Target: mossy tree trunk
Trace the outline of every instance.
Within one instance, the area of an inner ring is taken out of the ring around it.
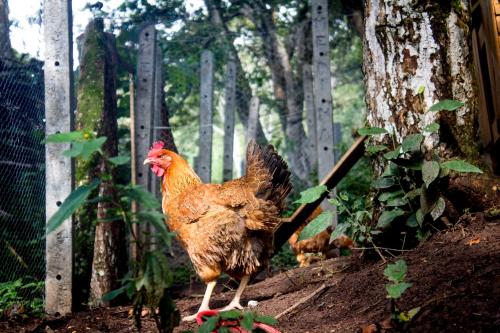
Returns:
[[[368,0],[365,4],[364,65],[368,121],[371,126],[382,127],[395,134],[398,143],[407,135],[420,132],[422,128],[431,123],[438,122],[441,127],[440,132],[426,138],[424,142],[425,147],[430,148],[440,141],[440,151],[448,156],[460,156],[472,161],[477,159],[478,153],[475,147],[477,136],[477,93],[475,89],[470,30],[471,19],[467,1],[394,1]],[[466,104],[456,112],[444,112],[440,113],[426,112],[430,106],[443,99],[456,99]]]
[[[108,157],[116,156],[118,152],[116,88],[116,76],[117,54],[114,36],[104,32],[102,19],[95,19],[89,23],[81,40],[80,77],[78,83],[78,101],[77,128],[91,135],[104,136],[108,138],[103,146],[102,153]],[[90,283],[90,304],[95,305],[106,305],[101,300],[102,296],[108,292],[118,287],[119,279],[123,276],[126,269],[126,250],[124,225],[122,221],[104,222],[98,221],[112,217],[113,213],[110,203],[106,202],[100,202],[89,210],[95,213],[95,220],[89,222],[95,223],[95,230],[91,278]],[[101,178],[101,184],[96,195],[112,198],[116,195],[113,189],[113,172],[103,159],[96,159],[88,161],[78,161],[77,168],[77,180],[88,178]]]

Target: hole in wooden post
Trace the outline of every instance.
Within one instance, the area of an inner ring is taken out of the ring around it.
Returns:
[[[205,95],[204,94],[204,98],[207,98],[209,96]]]
[[[322,10],[322,6],[320,5],[317,7],[318,11],[321,11]]]
[[[147,79],[145,78],[141,81],[146,82],[147,82]]]
[[[54,65],[57,66],[61,65],[60,64],[59,61],[55,61]]]
[[[326,99],[322,99],[321,102],[324,103],[326,102]]]
[[[329,148],[325,146],[324,149],[324,151],[327,151],[328,149]]]
[[[61,201],[57,201],[56,204],[58,207],[61,206],[62,202]]]
[[[138,177],[142,177],[142,173],[138,173]]]
[[[226,129],[230,129],[230,128],[229,124],[227,127],[226,125]]]
[[[56,277],[57,280],[61,280],[62,276],[59,274],[57,274]]]
[[[320,56],[324,56],[324,52],[320,52],[319,54]]]
[[[59,312],[55,312],[54,315],[56,317],[60,317],[60,313]]]
[[[227,157],[225,158],[229,158],[229,155],[228,154],[224,155]]]
[[[148,31],[147,33],[146,31],[145,36],[148,37],[149,35]]]
[[[59,131],[54,132],[57,134],[58,134],[62,133]]]

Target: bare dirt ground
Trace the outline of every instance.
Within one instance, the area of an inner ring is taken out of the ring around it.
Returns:
[[[404,310],[420,307],[420,311],[407,328],[407,332],[500,332],[500,221],[486,220],[481,213],[469,216],[450,229],[437,233],[429,240],[411,251],[401,252],[401,256],[408,264],[407,280],[413,285],[397,303],[399,309]],[[386,281],[383,275],[384,262],[359,258],[359,253],[353,256],[327,260],[306,268],[300,268],[288,271],[249,286],[244,294],[242,305],[253,299],[259,302],[256,311],[275,316],[284,312],[280,319],[278,328],[283,332],[361,332],[368,324],[377,329],[370,332],[394,332],[394,329],[384,329],[385,322],[390,316],[390,304],[384,288]],[[0,322],[0,332],[134,332],[127,306],[78,313],[71,317],[30,320],[23,322]],[[201,301],[200,289],[175,301],[182,315],[193,313]],[[216,292],[211,304],[214,308],[226,305],[235,292]],[[154,324],[151,319],[145,319],[143,332],[155,332]],[[181,324],[175,331],[196,330],[196,325]],[[387,258],[390,262],[396,258]]]

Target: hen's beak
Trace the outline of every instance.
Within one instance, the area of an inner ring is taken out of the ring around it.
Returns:
[[[143,165],[152,164],[153,162],[153,160],[148,158],[144,160]]]

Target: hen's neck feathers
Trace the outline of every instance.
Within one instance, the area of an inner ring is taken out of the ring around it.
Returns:
[[[164,199],[168,200],[175,197],[181,193],[186,189],[194,185],[202,183],[199,177],[182,157],[174,153],[171,155],[172,159],[172,163],[167,169],[163,177],[162,182],[162,190]]]

